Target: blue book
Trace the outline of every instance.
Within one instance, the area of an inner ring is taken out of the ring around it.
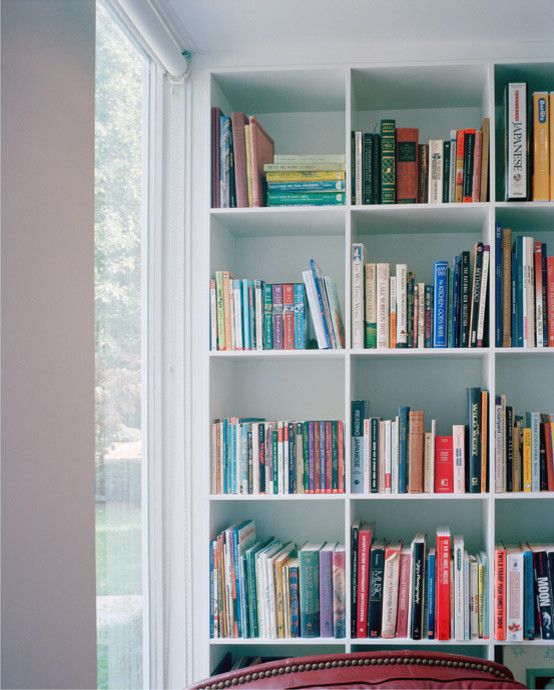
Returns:
[[[526,412],[526,426],[531,429],[531,462],[532,492],[540,492],[540,412]]]
[[[518,347],[518,324],[517,301],[517,260],[516,243],[514,242],[511,254],[511,347]]]
[[[294,343],[295,349],[306,349],[306,300],[305,285],[302,283],[296,283],[294,286]]]
[[[320,448],[319,452],[320,456],[320,488],[323,492],[328,488],[326,484],[326,466],[327,462],[326,453],[326,441],[325,422],[320,420],[319,425],[320,429],[319,436],[319,444]]]
[[[363,493],[364,489],[364,460],[363,431],[364,421],[367,411],[367,402],[362,400],[353,400],[351,406],[352,417],[351,422],[351,440],[352,446],[351,455],[352,459],[351,478],[351,487],[352,493]]]
[[[296,559],[295,564],[291,564],[289,572],[289,593],[290,601],[291,623],[291,637],[299,637],[300,633],[300,621],[299,598],[299,570]]]
[[[524,601],[523,612],[523,635],[524,639],[533,640],[535,636],[535,606],[534,585],[533,552],[527,549],[523,551],[523,560],[524,564],[523,571],[523,584],[524,590],[523,597]]]
[[[448,290],[448,297],[447,320],[447,339],[448,347],[454,347],[453,317],[454,311],[454,284],[455,262],[455,257],[449,261]]]
[[[501,224],[496,224],[495,235],[495,325],[495,343],[496,347],[502,347],[503,343],[503,299],[502,276],[502,253],[503,229]]]
[[[232,144],[231,125],[231,120],[229,116],[221,114],[220,117],[220,165],[219,169],[220,175],[219,179],[220,191],[220,208],[229,208],[231,205],[231,190],[230,186],[231,170],[231,148]]]
[[[229,480],[229,452],[228,419],[224,418],[222,421],[221,433],[222,455],[222,479],[223,493],[225,494],[230,493]]]
[[[448,278],[449,270],[447,261],[436,261],[434,267],[434,316],[433,320],[434,324],[433,346],[437,348],[447,347],[447,319],[448,297]]]
[[[325,305],[324,300],[326,300],[326,296],[324,294],[324,288],[322,284],[322,276],[321,271],[313,259],[310,259],[310,267],[312,274],[319,307],[322,318],[323,328],[326,342],[328,348],[332,348],[332,344],[329,330],[330,324],[327,322]]]
[[[242,318],[243,340],[243,346],[246,351],[252,349],[252,344],[250,338],[250,324],[249,307],[248,284],[248,279],[242,279]]]
[[[456,256],[454,260],[453,296],[452,299],[452,312],[451,316],[452,324],[452,347],[460,347],[459,333],[460,311],[461,260],[461,256]]]
[[[427,570],[426,574],[427,586],[426,590],[428,611],[427,612],[428,619],[427,626],[428,631],[427,635],[429,639],[435,639],[435,562],[436,558],[435,553],[435,549],[430,549],[427,558]]]
[[[398,489],[399,493],[408,493],[408,447],[409,421],[410,407],[400,407],[398,412],[399,420],[399,459],[398,482]]]
[[[336,191],[345,191],[345,180],[318,180],[316,181],[279,182],[268,182],[267,187],[269,192],[287,192],[294,191],[298,192],[323,191],[327,191],[331,192]]]
[[[251,349],[256,349],[256,340],[255,317],[255,280],[248,280],[248,305],[249,327],[250,330],[249,335],[249,340]]]
[[[523,237],[519,235],[516,239],[517,282],[516,287],[517,313],[517,347],[523,347],[524,339],[523,307],[524,293],[523,259]]]

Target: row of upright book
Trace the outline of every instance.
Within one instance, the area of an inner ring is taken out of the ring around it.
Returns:
[[[497,492],[527,492],[554,491],[554,427],[551,414],[535,411],[518,414],[513,406],[508,404],[506,395],[496,395],[495,402],[495,483]]]
[[[226,418],[212,423],[212,494],[293,494],[344,493],[345,458],[344,453],[344,420],[308,421],[270,421],[260,418]]]
[[[309,270],[302,272],[303,283],[270,283],[260,280],[234,279],[229,271],[215,271],[215,278],[210,281],[210,335],[212,351],[249,350],[294,350],[310,348],[331,349],[342,349],[345,345],[342,315],[336,284],[330,276],[324,275],[316,262],[311,258]]]
[[[352,244],[352,348],[413,348],[482,347],[488,344],[487,322],[488,312],[488,282],[490,255],[490,246],[477,241],[470,251],[464,251],[452,259],[434,261],[434,284],[418,282],[415,273],[408,270],[408,264],[395,264],[395,275],[391,276],[391,264],[366,262],[364,244],[358,243]]]
[[[449,528],[437,529],[435,547],[428,547],[425,533],[417,533],[411,543],[375,540],[375,524],[355,521],[351,530],[351,638],[464,640],[489,639],[489,558],[484,550],[471,556],[466,550],[463,536],[451,536]]]
[[[221,532],[210,544],[210,637],[215,638],[262,638],[267,639],[327,637],[344,638],[346,634],[346,561],[344,545],[338,542],[306,543],[300,547],[292,541],[281,540],[277,537],[257,538],[255,521],[246,520]]]
[[[378,132],[353,131],[351,151],[352,205],[436,203],[466,203],[487,201],[488,195],[489,145],[490,133],[489,118],[484,118],[481,131],[472,128],[451,130],[449,140],[433,139],[426,143],[419,143],[419,128],[396,127],[395,119],[381,119]]]
[[[368,401],[358,400],[352,402],[351,435],[352,466],[351,471],[351,491],[356,494],[384,493],[394,494],[417,493],[457,494],[464,493],[481,493],[487,491],[488,443],[488,391],[475,387],[467,388],[467,413],[466,424],[452,425],[452,434],[438,435],[436,420],[432,420],[427,431],[424,411],[401,407],[394,419],[386,420],[370,415]]]
[[[505,545],[501,543],[496,546],[494,555],[495,565],[494,596],[494,632],[496,640],[518,641],[539,639],[554,640],[554,629],[553,625],[554,609],[553,597],[554,587],[554,544],[530,544],[526,542],[515,546]]]
[[[496,304],[495,341],[497,347],[554,347],[554,256],[548,256],[546,244],[530,236],[516,235],[510,229],[497,223],[495,233],[495,248],[496,252],[495,273]]]

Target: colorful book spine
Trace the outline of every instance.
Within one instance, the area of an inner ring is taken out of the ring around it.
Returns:
[[[437,530],[436,545],[436,558],[437,562],[436,583],[436,639],[442,640],[446,640],[450,639],[451,614],[451,574],[450,559],[451,539],[449,530],[442,528]]]
[[[333,636],[339,640],[346,637],[346,558],[344,545],[337,544],[334,549],[333,554],[333,578],[332,582],[333,592]]]
[[[427,635],[428,639],[435,639],[435,626],[436,612],[435,607],[436,595],[435,591],[436,587],[436,553],[434,548],[430,548],[428,553],[427,560],[427,594],[428,610]]]
[[[533,201],[550,201],[550,149],[549,122],[550,118],[549,109],[549,92],[533,92],[532,97],[532,115],[533,139],[531,191],[531,197]]]
[[[315,544],[305,544],[299,551],[300,618],[300,638],[320,637],[319,581],[319,554],[320,546]]]
[[[282,285],[283,289],[283,349],[288,350],[294,349],[295,344],[294,321],[294,284],[287,283]]]
[[[320,637],[334,637],[333,604],[334,599],[333,588],[333,560],[334,544],[327,543],[319,551],[319,594],[320,600],[319,604],[320,616]]]
[[[383,604],[383,588],[384,566],[385,549],[383,543],[376,543],[371,547],[370,556],[370,572],[369,595],[368,632],[368,637],[375,638],[380,637],[381,633],[382,608]]]
[[[447,347],[447,327],[448,297],[447,293],[448,287],[448,274],[449,270],[447,261],[436,261],[434,268],[434,326],[433,347],[437,348]]]
[[[269,191],[267,197],[267,206],[287,206],[310,205],[320,206],[325,205],[343,205],[345,202],[345,192],[318,191],[293,192],[279,191]]]
[[[416,128],[396,128],[396,197],[397,203],[407,204],[408,203],[417,203],[418,189],[418,158],[419,130]]]
[[[296,283],[294,286],[294,349],[306,349],[307,322],[306,307],[306,295],[304,283]]]

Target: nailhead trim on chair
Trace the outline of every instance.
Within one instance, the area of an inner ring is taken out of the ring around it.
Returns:
[[[346,667],[362,665],[374,665],[417,664],[433,666],[446,666],[456,668],[464,668],[473,670],[486,671],[504,680],[508,679],[507,675],[496,669],[483,663],[463,662],[442,659],[422,658],[412,659],[408,657],[375,657],[363,659],[345,659],[323,662],[281,666],[261,672],[249,673],[228,680],[206,685],[200,686],[201,690],[218,690],[260,679],[278,675],[335,667]]]

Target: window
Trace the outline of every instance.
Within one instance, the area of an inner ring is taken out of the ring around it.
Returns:
[[[147,684],[145,606],[147,563],[144,482],[146,471],[142,429],[145,422],[142,382],[144,378],[143,346],[144,282],[142,273],[146,212],[145,155],[147,134],[145,129],[150,61],[128,36],[102,2],[97,3],[96,46],[95,279],[96,337],[96,494],[97,648],[97,680],[99,688],[141,688]]]

